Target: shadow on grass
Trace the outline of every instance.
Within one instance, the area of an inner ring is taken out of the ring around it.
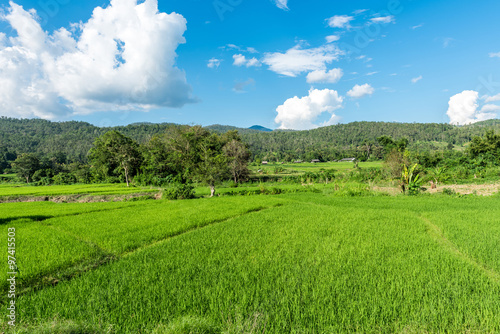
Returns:
[[[10,223],[14,221],[23,220],[27,220],[27,222],[40,222],[55,217],[53,216],[31,215],[33,216],[21,216],[5,218],[0,218],[0,225],[4,225]]]

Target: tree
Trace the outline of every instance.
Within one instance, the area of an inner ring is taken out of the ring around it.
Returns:
[[[474,137],[470,146],[468,150],[472,157],[477,157],[481,155],[490,154],[496,157],[500,157],[500,135],[495,134],[494,130],[488,130],[485,134],[484,138],[478,137]]]
[[[163,137],[166,152],[165,155],[166,162],[169,171],[173,174],[183,183],[185,183],[192,179],[196,172],[198,164],[201,162],[201,149],[211,135],[209,131],[199,126],[189,127],[191,126],[183,126],[170,129]]]
[[[141,156],[138,145],[135,141],[123,135],[117,131],[110,131],[95,140],[94,146],[90,151],[89,157],[97,171],[99,177],[115,176],[123,173],[127,185],[129,187],[130,179],[139,168],[141,161]]]
[[[366,153],[366,160],[369,160],[372,152],[372,149],[374,145],[371,141],[365,139],[362,144],[362,148]]]
[[[228,176],[228,158],[222,153],[221,146],[221,141],[219,135],[213,134],[209,137],[207,137],[205,141],[201,143],[199,153],[200,161],[195,168],[195,178],[207,184],[210,188],[211,197],[215,196],[215,186],[225,178]]]
[[[27,183],[30,183],[30,180],[36,171],[40,169],[40,161],[36,155],[27,153],[29,154],[24,154],[19,157],[12,163],[12,167],[19,177],[25,178]]]
[[[251,155],[246,145],[239,140],[234,139],[224,145],[223,149],[224,155],[228,158],[228,162],[229,170],[235,183],[239,183],[247,180],[250,173],[248,169],[248,161]]]

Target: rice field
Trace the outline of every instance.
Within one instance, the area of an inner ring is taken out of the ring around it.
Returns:
[[[16,226],[18,241],[19,282],[25,289],[17,298],[18,332],[27,333],[398,333],[500,333],[500,197],[400,196],[372,196],[342,197],[323,193],[292,193],[279,195],[226,197],[180,201],[150,201],[115,203],[22,203],[0,204],[1,233],[6,235],[9,227]],[[4,322],[0,328],[8,329]]]
[[[334,162],[312,163],[305,162],[303,163],[284,164],[278,163],[270,163],[266,165],[251,166],[251,170],[254,174],[258,174],[258,170],[262,171],[269,174],[275,174],[275,168],[282,168],[283,170],[278,174],[299,174],[307,172],[318,172],[323,169],[332,169],[340,171],[344,171],[354,169],[354,164],[351,162]],[[382,162],[377,161],[373,162],[358,162],[359,167],[364,168],[382,168]]]

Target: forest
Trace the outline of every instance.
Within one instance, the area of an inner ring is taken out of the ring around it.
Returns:
[[[360,122],[343,124],[306,131],[277,131],[269,132],[216,125],[207,127],[170,124],[134,124],[122,127],[100,128],[84,122],[51,122],[43,120],[22,120],[2,117],[0,121],[0,173],[15,173],[27,183],[38,185],[86,183],[119,183],[161,186],[175,184],[174,197],[192,197],[192,182],[207,184],[215,194],[215,185],[229,180],[236,184],[247,181],[250,174],[248,164],[258,166],[264,161],[271,163],[290,163],[298,160],[307,161],[316,160],[322,162],[335,161],[345,158],[354,158],[358,161],[385,161],[384,179],[399,179],[403,173],[428,175],[428,179],[439,183],[451,179],[485,178],[497,176],[500,163],[500,120],[492,120],[462,127],[445,124],[416,124],[373,122]]]

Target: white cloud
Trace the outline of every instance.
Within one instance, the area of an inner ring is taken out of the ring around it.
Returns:
[[[486,105],[480,110],[478,110],[479,106],[478,102],[479,98],[479,92],[467,90],[457,94],[450,98],[447,114],[450,119],[450,124],[455,124],[464,125],[495,118],[497,114],[490,111],[497,111],[499,110],[492,107],[494,105]]]
[[[423,79],[423,76],[421,76],[411,79],[411,82],[414,84],[418,82]]]
[[[275,3],[277,7],[284,10],[288,10],[289,9],[287,5],[288,0],[275,0]]]
[[[233,55],[233,57],[234,60],[233,65],[237,66],[241,66],[245,65],[247,61],[245,56],[241,54],[237,54]]]
[[[380,73],[377,71],[373,71],[375,72],[370,72],[366,74],[366,76],[370,76]]]
[[[99,110],[146,109],[157,107],[179,107],[194,101],[191,95],[191,87],[186,83],[185,73],[175,66],[176,50],[179,44],[185,43],[186,20],[179,14],[158,13],[157,0],[147,0],[137,5],[137,0],[112,0],[107,8],[97,7],[88,22],[77,25],[79,37],[62,28],[51,34],[45,33],[37,21],[35,11],[26,11],[12,1],[3,19],[17,32],[17,36],[10,38],[8,42],[0,43],[0,114],[18,117],[38,117],[48,119],[60,119],[73,114],[91,113]]]
[[[339,58],[341,51],[333,45],[326,45],[321,47],[308,49],[302,49],[300,45],[298,45],[283,53],[276,52],[274,53],[267,53],[264,58],[263,63],[269,66],[270,70],[279,74],[287,76],[294,77],[304,72],[307,72],[326,69],[326,65]]]
[[[336,35],[328,35],[330,36],[326,36],[325,38],[328,44],[329,43],[330,43],[340,40],[340,36]]]
[[[390,15],[392,16],[376,17],[375,17],[369,20],[373,23],[382,24],[386,24],[395,22],[395,20],[394,16]]]
[[[373,94],[375,90],[372,86],[368,84],[363,84],[365,85],[356,85],[346,94],[349,96],[353,98],[357,98],[358,99],[368,95],[372,95]]]
[[[338,121],[339,117],[333,113],[337,109],[342,108],[343,98],[339,96],[337,91],[325,89],[323,90],[311,89],[308,96],[300,98],[296,97],[288,99],[284,104],[279,106],[276,110],[278,114],[274,122],[280,124],[280,129],[286,129],[305,130],[334,124]],[[314,124],[319,116],[327,112],[332,115],[329,120],[320,124]]]
[[[498,94],[494,96],[486,96],[485,98],[485,102],[488,103],[498,101],[500,101],[500,94]]]
[[[412,26],[411,29],[414,30],[418,29],[424,26],[424,24],[420,24],[418,25]]]
[[[486,104],[481,108],[481,112],[484,113],[492,112],[496,112],[500,110],[500,106],[492,104]]]
[[[233,55],[233,57],[234,60],[233,65],[237,66],[256,67],[261,66],[261,64],[259,60],[255,58],[247,59],[244,55],[240,54]]]
[[[496,57],[500,58],[500,52],[496,53],[491,53],[490,52],[489,57],[493,58]]]
[[[207,66],[209,68],[218,68],[220,65],[222,61],[222,60],[214,58],[213,58],[209,60]]]
[[[350,27],[350,23],[354,18],[355,17],[344,15],[337,15],[328,19],[328,23],[330,27],[335,28],[348,28]]]
[[[341,79],[343,75],[343,72],[341,68],[336,68],[329,71],[323,70],[318,70],[311,72],[307,75],[307,82],[312,84],[313,83],[336,83]]]
[[[223,50],[236,50],[240,52],[257,53],[259,52],[253,47],[251,47],[243,48],[234,44],[227,44],[227,45],[220,47],[219,48]]]
[[[353,14],[358,15],[368,11],[368,9],[361,9],[359,10],[355,10],[353,13]]]
[[[257,67],[261,66],[261,64],[259,60],[255,58],[252,58],[248,60],[246,66],[249,67]]]

